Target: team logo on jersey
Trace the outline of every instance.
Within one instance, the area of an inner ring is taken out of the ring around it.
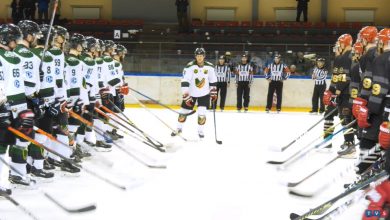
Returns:
[[[58,68],[55,69],[55,74],[58,75],[60,74],[60,69]]]
[[[14,86],[17,88],[21,87],[20,86],[20,84],[19,80],[15,80],[14,82]]]
[[[196,75],[198,73],[198,69],[195,69],[194,72]]]
[[[32,72],[28,71],[26,73],[28,77],[29,78],[33,78],[33,76]]]
[[[89,77],[91,76],[87,74],[85,77],[87,79],[91,78]]]
[[[52,83],[53,81],[53,77],[52,76],[48,76],[47,75],[46,80],[48,83]]]
[[[112,70],[111,75],[116,75],[116,73],[117,72],[113,71]]]
[[[205,79],[204,78],[201,80],[200,81],[197,77],[195,80],[195,83],[196,87],[200,88],[204,88],[203,87],[205,84]]]
[[[338,70],[339,75],[340,74],[344,73],[344,71],[343,67],[340,67]]]
[[[204,74],[208,74],[208,70],[206,68],[204,71]]]
[[[78,83],[77,82],[77,78],[73,77],[71,79],[71,83],[74,84]]]
[[[332,72],[337,74],[338,72],[338,68],[336,67],[332,70],[334,71]]]

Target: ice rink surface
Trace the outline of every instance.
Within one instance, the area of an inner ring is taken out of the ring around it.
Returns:
[[[338,159],[327,168],[296,187],[297,191],[316,193],[315,198],[300,198],[289,194],[285,183],[291,180],[299,179],[327,162],[334,155],[342,141],[341,134],[334,139],[332,151],[319,150],[313,153],[282,171],[278,171],[274,165],[265,164],[267,160],[283,158],[304,146],[321,135],[322,123],[282,154],[274,152],[270,149],[280,148],[291,141],[316,122],[322,118],[318,115],[310,115],[306,113],[292,113],[268,114],[261,112],[238,113],[234,112],[217,112],[218,139],[223,140],[223,145],[217,145],[214,139],[213,114],[208,112],[204,140],[197,142],[185,142],[178,137],[170,137],[171,131],[143,109],[127,109],[126,113],[141,129],[170,147],[168,153],[161,153],[127,136],[117,143],[146,162],[157,165],[166,164],[168,169],[149,169],[114,147],[111,152],[99,152],[90,159],[86,159],[83,165],[127,187],[126,191],[119,190],[83,172],[77,177],[65,176],[57,170],[55,179],[51,183],[39,182],[38,189],[29,190],[23,189],[14,189],[12,196],[41,220],[96,220],[100,219],[131,220],[255,220],[272,219],[279,220],[288,219],[291,212],[302,214],[342,192],[344,183],[350,183],[354,176],[350,168],[354,159]],[[18,220],[31,219],[8,201],[0,197],[0,220]],[[68,208],[75,208],[92,203],[98,205],[95,211],[79,214],[69,214],[63,211],[45,197],[42,192],[48,193]],[[335,219],[360,219],[367,202],[360,201]],[[197,139],[197,115],[189,116],[182,135],[190,139]],[[171,126],[176,127],[177,115],[168,110],[151,110]],[[114,166],[110,168],[99,161],[112,162]]]

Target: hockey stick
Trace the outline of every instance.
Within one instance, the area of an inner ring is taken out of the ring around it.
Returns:
[[[5,198],[17,207],[24,213],[28,215],[30,217],[35,220],[39,220],[34,214],[25,207],[23,206],[13,198],[9,195],[6,193],[0,193],[0,196],[3,196]]]
[[[110,100],[109,101],[114,107],[118,111],[128,120],[123,119],[125,118],[122,118],[117,114],[106,107],[102,105],[101,108],[108,113],[112,114],[113,115],[127,124],[131,126],[143,135],[147,141],[148,141],[156,147],[159,151],[164,152],[166,151],[162,149],[159,148],[164,147],[164,144],[163,144],[157,140],[146,133],[135,125],[119,108]],[[111,119],[113,118],[111,117],[110,117]],[[96,107],[95,110],[97,109]],[[157,143],[154,143],[155,142]]]
[[[314,146],[315,147],[308,148],[302,151],[301,151],[295,156],[291,158],[285,163],[279,166],[278,169],[285,169],[297,160],[302,158],[313,150],[319,148],[332,139],[332,137],[343,131],[348,132],[350,132],[354,129],[352,128],[346,129],[349,127],[347,126],[346,126],[344,127],[332,135],[329,136],[319,143]],[[354,124],[352,123],[348,124],[350,125]]]
[[[164,104],[163,104],[156,100],[134,89],[130,87],[129,88],[129,89],[146,98],[163,107],[177,114],[187,116],[194,114],[197,111],[193,110],[190,112],[186,114],[183,114],[177,111],[176,111],[168,106]]]
[[[190,141],[195,141],[193,140],[188,140],[187,138],[183,137],[184,136],[180,133],[178,133],[165,122],[159,117],[155,114],[139,100],[136,96],[131,93],[130,94],[135,101],[137,101],[138,104],[147,111],[151,114],[158,120],[168,128],[174,133],[180,137],[185,141],[187,142]]]
[[[216,143],[220,145],[222,144],[222,141],[218,140],[217,137],[217,132],[216,117],[216,105],[213,105],[213,113],[214,123],[215,139]]]
[[[378,174],[359,183],[348,189],[344,192],[324,203],[316,207],[317,208],[310,209],[310,211],[301,215],[296,215],[298,214],[292,213],[290,215],[290,219],[295,220],[303,220],[313,215],[318,215],[322,213],[324,213],[333,205],[339,200],[352,193],[363,188],[371,183],[376,181],[388,175],[386,171],[384,170]]]
[[[50,195],[49,194],[44,192],[44,194],[48,199],[54,203],[63,210],[69,213],[80,213],[92,211],[96,209],[96,204],[93,204],[80,208],[73,209],[67,208],[60,203]]]
[[[66,161],[74,166],[84,170],[84,171],[97,178],[117,188],[122,190],[126,190],[126,187],[113,182],[113,181],[100,175],[95,172],[80,165],[65,157],[59,153],[39,143],[38,142],[19,131],[11,127],[6,128],[14,134],[19,137],[39,147],[40,148],[44,149],[49,152],[60,157],[62,159]]]
[[[167,167],[164,165],[154,165],[147,163],[140,159],[136,156],[119,145],[116,143],[114,142],[112,143],[122,151],[140,163],[145,166],[151,168],[157,168],[164,169]],[[79,115],[73,112],[74,111],[69,111],[71,117],[72,117],[78,120],[87,126],[94,130],[100,135],[102,135],[105,133],[102,131],[87,120],[83,118]]]
[[[272,164],[282,164],[289,160],[295,156],[297,155],[304,150],[309,147],[319,139],[324,137],[327,132],[332,130],[340,124],[342,123],[343,119],[336,124],[329,128],[318,137],[308,144],[305,147],[298,151],[297,152],[286,159],[282,161],[267,161],[267,163]],[[332,136],[333,138],[334,134],[333,134],[329,136]]]
[[[296,182],[290,182],[286,185],[289,187],[295,187],[308,179],[313,176],[317,173],[324,169],[329,165],[338,159],[343,157],[340,155],[336,155],[335,157],[324,165],[322,166],[318,169],[314,171],[308,175],[306,176],[302,179]],[[355,147],[360,144],[358,143],[353,146]]]
[[[334,113],[337,109],[338,108],[334,108],[333,110],[326,115],[324,115],[322,119],[317,122],[308,129],[295,139],[285,146],[281,148],[282,153],[284,151],[296,142],[301,138],[304,136],[315,127],[328,117]]]
[[[129,131],[137,135],[137,137],[136,139],[133,135],[127,134],[130,136],[153,148],[153,149],[157,150],[161,152],[166,152],[164,151],[166,150],[161,148],[165,145],[157,145],[151,140],[146,137],[141,135],[132,130],[127,126],[126,126],[117,120],[111,117],[99,109],[95,107],[95,111],[99,114],[106,118],[107,118],[113,121]],[[108,124],[113,127],[117,129],[119,129],[118,127],[108,122],[105,122]],[[120,130],[122,130],[121,128]]]
[[[70,213],[78,213],[90,211],[96,209],[96,205],[91,205],[75,209],[69,209],[65,207],[62,205],[49,194],[43,191],[44,190],[38,190],[42,193],[50,200],[64,210]],[[10,169],[16,173],[23,179],[27,179],[20,171],[15,168],[10,164],[0,157],[0,161]],[[0,193],[0,197],[2,195],[4,195]]]

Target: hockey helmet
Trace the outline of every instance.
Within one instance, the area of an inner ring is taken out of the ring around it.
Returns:
[[[389,45],[390,43],[390,28],[385,28],[380,31],[379,30],[378,37],[378,43],[381,44],[383,45],[381,46]]]
[[[84,48],[86,47],[85,37],[82,34],[74,33],[70,38],[68,42],[70,48],[75,49],[77,49],[78,45],[81,45],[83,49]]]
[[[117,44],[116,50],[119,56],[120,55],[126,55],[127,53],[127,48],[124,46],[120,44]]]
[[[61,26],[57,25],[55,26],[54,26],[56,30],[58,36],[60,36],[65,40],[69,40],[69,34],[67,29]]]
[[[363,54],[363,44],[360,42],[356,42],[353,46],[353,53],[356,54]]]
[[[91,51],[92,49],[97,50],[98,50],[99,46],[99,43],[97,39],[91,36],[86,36],[85,39],[85,44],[83,46],[84,50]]]
[[[19,27],[13,24],[4,24],[0,26],[0,44],[5,45],[7,46],[10,42],[22,39],[23,37],[23,35]]]
[[[110,40],[105,40],[104,42],[105,50],[113,49],[114,51],[116,48],[116,43],[115,45],[114,41]]]
[[[340,36],[337,40],[341,46],[341,44],[344,44],[345,48],[347,46],[352,46],[353,39],[351,35],[349,34],[344,34]]]
[[[376,38],[378,33],[378,29],[376,27],[372,26],[364,26],[359,32],[358,36],[359,40],[364,40],[368,43],[375,43]]]
[[[28,35],[33,35],[31,36],[37,37],[37,39],[41,38],[42,36],[42,34],[39,26],[36,22],[28,20],[23,20],[19,22],[18,25],[22,32],[24,39],[26,39]]]
[[[205,56],[206,54],[206,52],[204,48],[196,48],[194,52],[195,57],[197,55],[201,55]]]
[[[38,44],[43,45],[45,44],[47,37],[48,39],[49,45],[53,42],[54,38],[57,34],[57,32],[55,28],[50,29],[50,25],[46,24],[43,24],[39,26],[43,37],[39,39],[38,40]],[[49,34],[49,29],[50,31],[50,35]]]

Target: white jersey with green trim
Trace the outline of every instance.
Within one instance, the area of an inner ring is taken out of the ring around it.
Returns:
[[[99,91],[98,86],[98,74],[97,65],[95,59],[86,54],[86,55],[81,56],[81,60],[83,65],[83,70],[85,77],[86,81],[87,89],[89,93],[90,97],[96,97],[96,95]]]
[[[200,97],[204,96],[209,95],[210,91],[212,87],[216,87],[217,82],[217,78],[215,73],[213,64],[205,61],[203,66],[198,66],[195,60],[191,62],[186,65],[185,69],[184,67],[183,73],[183,77],[181,81],[181,87],[183,93],[187,93],[193,97]]]
[[[63,52],[60,48],[56,47],[54,47],[48,50],[54,60],[55,69],[54,70],[56,85],[55,93],[55,97],[59,99],[60,103],[61,102],[67,99],[67,94],[66,90],[67,86],[65,83],[65,77],[64,73],[65,65],[65,57]]]
[[[86,81],[84,77],[83,70],[83,65],[81,61],[79,60],[77,56],[71,54],[65,58],[66,65],[65,72],[65,81],[67,82],[68,88],[67,92],[68,94],[69,101],[73,106],[77,100],[80,98],[84,105],[88,105],[89,104],[89,100],[88,93],[86,85]]]
[[[30,49],[21,44],[18,44],[14,50],[14,53],[21,59],[23,67],[22,72],[25,76],[24,84],[25,86],[25,94],[29,97],[34,95],[34,94],[39,92],[40,86],[39,68],[40,64],[40,58],[34,54],[32,53]]]
[[[106,55],[103,58],[102,70],[104,82],[104,86],[108,88],[110,93],[114,96],[116,95],[116,86],[120,85],[121,79],[120,81],[117,77],[117,72],[115,68],[115,63],[112,57]]]
[[[23,73],[23,67],[20,57],[16,56],[14,52],[8,51],[4,51],[6,50],[0,48],[0,64],[1,62],[0,69],[1,69],[0,74],[0,84],[2,84],[1,88],[3,89],[3,92],[7,99],[7,103],[9,104],[9,108],[12,112],[15,118],[19,112],[27,109],[24,81],[25,81],[25,76]]]

